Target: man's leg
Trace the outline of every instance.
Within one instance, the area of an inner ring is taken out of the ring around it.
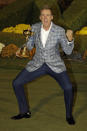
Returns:
[[[42,67],[32,72],[29,72],[25,69],[21,71],[23,72],[19,73],[19,74],[13,82],[13,87],[15,92],[15,96],[16,95],[19,106],[20,113],[22,114],[28,112],[29,108],[27,102],[24,90],[24,85],[29,82],[42,75],[45,75],[46,74],[45,70],[45,66],[43,65]]]
[[[64,91],[64,97],[66,109],[66,117],[71,117],[72,115],[72,110],[73,98],[72,85],[68,76],[66,72],[63,72],[61,73],[55,77],[55,78],[60,85]]]
[[[65,71],[61,73],[57,73],[53,72],[50,68],[48,74],[54,78],[60,85],[64,91],[64,96],[66,111],[66,119],[68,119],[68,123],[71,124],[75,124],[75,120],[74,122],[72,114],[73,98],[73,94],[72,85],[68,76],[67,72]]]

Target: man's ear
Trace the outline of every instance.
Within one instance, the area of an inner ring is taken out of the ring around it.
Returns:
[[[41,16],[39,16],[40,21],[41,20]]]
[[[53,14],[51,19],[53,20]]]

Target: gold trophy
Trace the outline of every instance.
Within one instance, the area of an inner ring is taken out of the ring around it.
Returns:
[[[25,43],[21,48],[20,47],[16,54],[16,56],[20,57],[21,58],[26,57],[30,57],[29,54],[29,50],[28,52],[27,48]],[[24,29],[23,34],[26,38],[26,43],[28,41],[30,37],[35,33],[33,32],[29,29],[26,30],[25,31]]]

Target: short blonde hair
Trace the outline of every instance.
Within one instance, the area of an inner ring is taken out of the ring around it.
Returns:
[[[52,9],[49,5],[45,5],[40,9],[40,13],[41,15],[41,11],[44,10],[50,10],[52,15],[53,15]]]

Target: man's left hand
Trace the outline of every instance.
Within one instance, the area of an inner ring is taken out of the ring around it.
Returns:
[[[66,36],[68,40],[68,41],[72,41],[73,39],[73,31],[71,30],[67,30],[66,32]]]

